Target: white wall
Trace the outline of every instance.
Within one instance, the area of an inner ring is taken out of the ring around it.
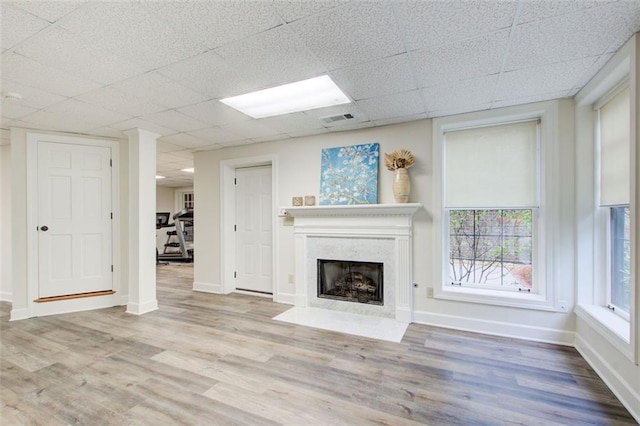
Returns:
[[[207,217],[206,223],[200,222],[195,238],[198,249],[195,265],[195,282],[208,286],[221,288],[220,241],[220,160],[276,154],[278,164],[278,203],[274,210],[281,206],[291,206],[291,196],[318,195],[320,183],[320,151],[325,148],[379,141],[381,154],[402,148],[411,150],[417,159],[417,164],[409,170],[412,185],[410,202],[420,202],[424,207],[414,217],[414,253],[413,270],[414,280],[418,285],[414,294],[416,318],[432,318],[435,313],[444,326],[467,329],[488,333],[573,344],[574,319],[572,314],[521,309],[433,299],[427,299],[426,288],[437,285],[432,280],[433,236],[434,224],[432,219],[431,200],[435,188],[433,179],[431,119],[360,130],[333,133],[199,153],[195,154],[195,195],[198,205],[198,217]],[[278,257],[277,276],[279,291],[286,294],[294,294],[294,284],[288,283],[288,275],[294,273],[293,228],[279,218],[276,229],[278,245],[274,250]],[[394,203],[392,192],[392,175],[381,163],[379,174],[379,203]],[[564,135],[559,141],[570,146],[562,150],[563,155],[572,153],[572,134]],[[564,102],[559,108],[565,119],[567,111],[571,112],[571,102]],[[572,277],[571,263],[558,266],[567,273],[558,275]],[[568,286],[568,297],[572,297],[574,283],[561,281],[557,286]],[[572,180],[572,173],[569,167],[567,179]],[[568,245],[571,246],[572,238],[570,231]],[[572,193],[562,195],[572,199]],[[568,247],[565,241],[560,247]],[[563,184],[561,191],[567,190]],[[556,131],[564,132],[564,128]]]
[[[11,217],[11,145],[0,146],[0,300],[7,301],[11,301],[12,287],[12,259],[11,238],[12,234]]]

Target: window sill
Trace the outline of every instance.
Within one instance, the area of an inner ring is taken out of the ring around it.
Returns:
[[[436,299],[450,300],[457,301],[480,304],[485,304],[526,309],[550,311],[558,311],[555,306],[541,295],[537,294],[514,292],[510,292],[495,290],[454,287],[448,287],[438,292],[435,296]]]
[[[630,341],[630,323],[606,308],[601,306],[580,304],[582,305],[577,306],[575,311],[577,316],[586,322],[614,346],[622,350],[626,353],[631,350]]]

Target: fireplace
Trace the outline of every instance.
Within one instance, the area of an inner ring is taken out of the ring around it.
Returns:
[[[371,262],[317,259],[318,297],[353,302],[378,305],[384,305],[383,290],[383,263]]]

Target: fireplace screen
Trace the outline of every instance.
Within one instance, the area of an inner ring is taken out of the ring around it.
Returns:
[[[378,305],[383,305],[383,263],[350,261],[328,260],[318,259],[318,297]]]

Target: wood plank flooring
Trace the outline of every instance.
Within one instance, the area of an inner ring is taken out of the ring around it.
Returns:
[[[259,297],[240,295],[223,296],[192,292],[192,265],[158,266],[158,311],[141,316],[126,315],[124,307],[9,322],[10,303],[0,303],[1,361],[0,367],[1,425],[365,425],[372,424],[403,425],[418,424],[441,425],[591,424],[610,425],[636,424],[632,417],[576,351],[571,348],[460,332],[414,324],[410,325],[402,343],[385,342],[274,321],[270,319],[290,307]]]

